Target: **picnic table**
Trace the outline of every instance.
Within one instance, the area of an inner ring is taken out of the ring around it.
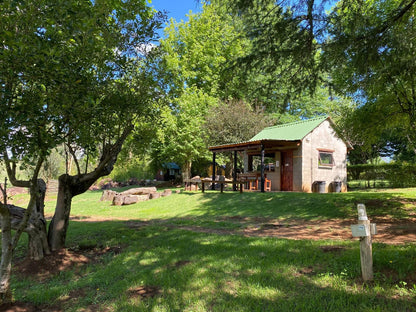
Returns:
[[[201,179],[199,178],[193,178],[191,179],[186,179],[184,180],[185,186],[185,190],[190,191],[198,191],[198,184],[201,183]],[[193,186],[195,187],[192,187]]]
[[[201,188],[202,192],[205,192],[205,183],[213,183],[220,184],[220,190],[222,194],[223,192],[225,183],[226,184],[240,185],[240,193],[244,192],[243,191],[243,186],[245,182],[244,181],[240,181],[224,180],[217,180],[213,181],[212,178],[203,178],[199,181],[201,181]]]
[[[244,183],[246,184],[246,188],[249,190],[258,190],[260,185],[261,185],[261,173],[259,172],[249,172],[247,173],[243,173],[239,174],[238,179]],[[265,186],[264,186],[266,191],[271,191],[271,180],[267,179],[267,175],[266,174],[264,175],[265,179]]]

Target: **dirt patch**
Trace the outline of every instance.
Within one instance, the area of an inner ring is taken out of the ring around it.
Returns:
[[[20,302],[15,302],[11,304],[6,304],[0,305],[0,311],[5,312],[62,312],[63,310],[57,307],[45,306],[37,306],[32,304]]]
[[[123,248],[119,246],[112,246],[114,247],[97,248],[83,249],[79,250],[75,249],[63,249],[53,252],[42,259],[37,261],[26,259],[15,264],[15,271],[18,276],[33,279],[37,281],[44,281],[57,274],[63,271],[82,266],[89,263],[93,263],[99,261],[100,257],[108,253],[119,254]]]
[[[313,268],[314,267],[308,266],[310,267],[306,267],[302,268],[297,272],[294,274],[298,276],[303,275],[309,276],[316,275],[316,273]]]
[[[342,251],[346,249],[344,246],[332,246],[328,245],[330,246],[320,246],[320,249],[324,252],[328,252],[337,253]]]
[[[251,236],[267,236],[293,239],[328,240],[346,240],[357,239],[352,237],[350,225],[358,223],[354,220],[333,220],[317,221],[294,220],[281,223],[278,227],[277,225],[272,226],[260,224],[250,226],[243,230],[244,235]],[[372,221],[377,224],[377,235],[373,236],[373,242],[380,242],[388,244],[399,244],[416,242],[416,222],[412,219],[398,221],[390,219]]]
[[[191,263],[191,261],[187,260],[179,260],[181,261],[176,261],[178,262],[174,263],[173,267],[175,268],[179,268],[187,265]]]
[[[126,222],[127,226],[134,229],[139,229],[148,225],[162,225],[168,228],[175,228],[204,233],[227,235],[242,235],[250,237],[273,237],[300,240],[344,240],[359,239],[352,237],[350,225],[358,223],[356,219],[346,220],[337,219],[329,220],[292,220],[280,221],[275,219],[261,218],[257,218],[225,217],[219,221],[230,220],[234,223],[238,221],[242,227],[238,229],[214,229],[197,226],[181,226],[173,224],[169,224],[168,221],[130,221]],[[371,221],[377,224],[377,235],[373,236],[373,242],[392,244],[402,244],[416,242],[416,218],[402,219],[394,219],[386,217],[378,217]]]
[[[80,252],[71,251],[67,249],[61,249],[61,250],[54,252],[40,260],[36,261],[30,259],[26,259],[16,264],[15,269],[17,275],[22,276],[26,278],[30,278],[34,279],[38,281],[43,281],[60,272],[73,268],[74,266],[78,266],[89,263],[92,260]]]
[[[128,290],[128,294],[129,298],[133,299],[138,298],[143,299],[152,298],[161,294],[161,290],[159,287],[155,286],[138,286],[140,287],[133,288]]]
[[[38,261],[27,259],[16,262],[14,269],[17,275],[23,278],[31,279],[37,282],[42,282],[62,272],[75,268],[80,268],[85,264],[98,262],[102,256],[109,253],[116,254],[122,253],[122,246],[113,246],[102,248],[84,248],[62,249],[51,254]],[[22,302],[14,302],[14,303],[0,306],[0,311],[9,312],[61,312],[65,310],[57,306],[40,305],[40,306]],[[85,296],[85,289],[78,289],[70,292],[67,296],[60,299],[62,304],[67,303],[78,298]],[[84,308],[82,311],[87,312],[104,311],[100,305],[92,305]]]

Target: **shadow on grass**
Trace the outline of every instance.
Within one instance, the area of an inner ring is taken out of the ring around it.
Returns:
[[[252,216],[278,218],[319,219],[344,218],[357,218],[356,204],[361,203],[366,204],[369,217],[389,215],[394,218],[408,218],[409,212],[406,208],[406,202],[415,202],[415,198],[406,198],[400,193],[391,193],[359,192],[318,194],[314,193],[273,192],[269,193],[249,192],[243,194],[232,192],[207,192],[203,194],[198,193],[184,192],[185,196],[199,196],[204,203],[200,210],[203,215],[216,216],[226,215],[229,216]]]
[[[99,241],[105,245],[117,244],[127,246],[122,253],[105,257],[98,263],[84,268],[76,274],[65,274],[53,278],[48,282],[29,289],[16,287],[16,293],[24,293],[24,298],[45,302],[61,303],[66,311],[76,311],[80,309],[123,311],[314,311],[409,311],[415,307],[411,300],[392,295],[393,285],[368,285],[363,287],[359,280],[359,250],[355,243],[342,243],[340,252],[332,253],[324,252],[321,247],[324,242],[298,241],[268,238],[250,238],[232,235],[224,236],[173,229],[161,226],[147,226],[131,229],[120,222],[110,222],[94,223],[72,222],[68,244],[76,245],[86,237]],[[416,253],[414,246],[393,249],[398,258],[409,259],[412,264]],[[154,297],[131,297],[132,289],[157,289]],[[67,294],[82,288],[81,296],[68,299]],[[389,259],[390,254],[382,258]]]

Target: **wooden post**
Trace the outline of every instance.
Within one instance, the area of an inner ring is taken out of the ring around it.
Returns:
[[[264,183],[265,185],[265,175],[264,168],[265,152],[265,148],[263,144],[261,146],[261,188],[260,186],[261,192],[265,192]]]
[[[237,151],[234,151],[234,160],[233,177],[233,191],[237,191],[237,187],[238,187],[236,183],[237,177]]]
[[[212,184],[211,189],[214,190],[215,190],[215,183],[216,167],[216,154],[217,153],[213,152],[213,156],[212,169]]]
[[[373,280],[373,269],[372,246],[372,240],[370,228],[370,222],[367,217],[366,209],[364,204],[357,204],[358,216],[358,224],[364,226],[367,236],[360,236],[360,253],[362,276],[364,281],[369,281]]]

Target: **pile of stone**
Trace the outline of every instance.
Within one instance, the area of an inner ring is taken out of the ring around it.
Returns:
[[[117,206],[134,204],[138,202],[145,201],[157,198],[169,196],[172,194],[172,190],[166,189],[162,192],[157,192],[156,187],[141,187],[137,188],[133,188],[120,193],[110,190],[104,190],[102,195],[100,199],[102,201],[112,201],[112,204]]]

